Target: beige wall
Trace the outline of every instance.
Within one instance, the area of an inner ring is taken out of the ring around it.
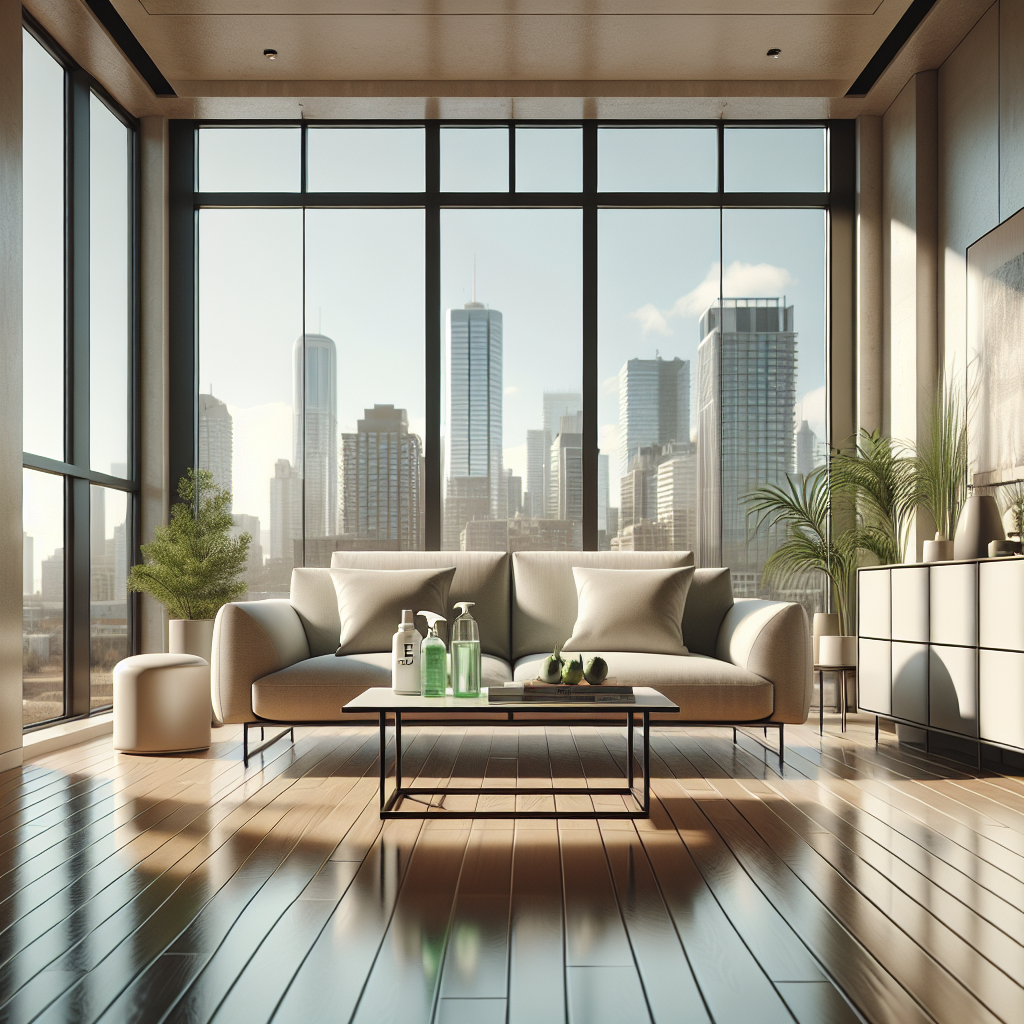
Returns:
[[[22,287],[22,57],[21,6],[19,0],[0,0],[0,771],[22,762]]]

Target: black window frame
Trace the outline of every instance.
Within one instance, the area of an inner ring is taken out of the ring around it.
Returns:
[[[571,208],[583,210],[582,392],[583,396],[583,550],[598,549],[598,210],[603,209],[820,209],[826,213],[826,410],[830,444],[853,436],[855,401],[855,121],[847,119],[516,119],[190,119],[169,121],[170,169],[170,480],[181,479],[188,467],[198,465],[198,212],[204,208],[342,209],[347,208],[416,208],[425,210],[425,362],[424,513],[426,550],[441,550],[442,536],[441,423],[442,365],[440,251],[440,212],[450,208]],[[370,193],[307,191],[308,128],[312,127],[419,127],[425,129],[425,191]],[[714,128],[717,132],[717,190],[707,192],[602,192],[598,190],[598,129],[603,128]],[[301,187],[295,192],[198,192],[198,135],[200,128],[298,127],[301,131]],[[826,190],[822,192],[729,192],[725,191],[724,129],[737,127],[822,128],[826,130]],[[448,127],[509,128],[509,190],[501,192],[443,193],[440,188],[440,131]],[[515,192],[515,131],[515,127],[577,127],[583,130],[583,183],[582,192]]]
[[[91,568],[90,531],[91,485],[100,485],[127,493],[126,539],[128,567],[137,562],[140,537],[140,420],[138,376],[140,335],[139,266],[140,240],[140,191],[139,122],[110,95],[100,82],[83,68],[24,10],[22,26],[64,70],[64,254],[64,461],[23,451],[23,468],[62,477],[64,485],[64,714],[22,727],[25,732],[109,711],[112,704],[91,708]],[[91,470],[90,221],[90,106],[92,94],[129,130],[129,273],[130,327],[128,361],[128,478],[120,478]],[[139,595],[128,592],[126,602],[128,654],[138,653]]]

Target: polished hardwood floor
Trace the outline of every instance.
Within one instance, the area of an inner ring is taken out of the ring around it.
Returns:
[[[854,718],[845,736],[831,715],[823,742],[810,726],[788,730],[785,768],[748,730],[734,746],[730,730],[657,728],[652,735],[654,801],[650,821],[378,821],[377,732],[369,727],[297,729],[294,747],[282,740],[242,769],[240,728],[221,728],[209,753],[182,758],[114,755],[108,738],[39,758],[0,776],[0,1020],[14,1022],[317,1022],[487,1024],[674,1022],[838,1024],[842,1022],[1024,1022],[1024,780],[899,746],[889,733],[874,747],[872,718]],[[495,785],[620,779],[626,740],[621,726],[404,728],[405,768],[421,784],[486,779]],[[519,797],[538,806],[590,807],[590,797]],[[451,797],[445,799],[505,808],[517,797]],[[619,797],[597,797],[599,810],[623,806]]]

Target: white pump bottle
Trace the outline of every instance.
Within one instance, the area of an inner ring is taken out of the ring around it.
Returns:
[[[403,609],[402,614],[402,621],[393,637],[392,660],[392,685],[395,693],[409,695],[419,695],[421,688],[421,675],[420,664],[422,637],[415,627],[412,609]]]

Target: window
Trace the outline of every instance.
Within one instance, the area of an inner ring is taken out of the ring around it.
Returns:
[[[135,340],[134,318],[135,132],[131,119],[107,101],[96,83],[33,27],[24,29],[24,374],[23,463],[23,721],[26,727],[111,706],[113,665],[133,650],[133,605],[126,591],[126,576],[136,548],[133,384]]]
[[[183,124],[180,145],[198,146],[199,464],[214,469],[217,450],[229,452],[238,525],[264,537],[250,576],[250,594],[286,594],[292,565],[325,565],[338,549],[542,549],[693,550],[702,565],[731,565],[738,594],[767,595],[760,573],[778,538],[754,532],[741,500],[751,489],[819,466],[827,450],[825,383],[829,127],[823,124],[442,122],[260,126]],[[242,168],[233,179],[224,153],[243,152],[262,131],[263,147],[274,131],[282,152],[265,151],[266,163],[308,168],[298,195],[267,195]],[[815,610],[823,596],[810,584],[790,594]],[[227,447],[214,445],[214,417],[234,430]],[[215,160],[220,183],[211,198],[204,161]]]

